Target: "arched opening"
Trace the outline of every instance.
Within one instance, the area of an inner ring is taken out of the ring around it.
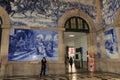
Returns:
[[[82,18],[80,17],[75,16],[68,18],[68,21],[67,19],[64,26],[65,30],[64,35],[64,43],[66,47],[65,59],[66,67],[68,67],[68,72],[78,72],[78,69],[81,69],[88,70],[88,66],[87,51],[87,34],[85,33],[89,33],[89,26],[87,22]],[[72,58],[72,63],[71,61]],[[73,67],[70,67],[71,66]]]
[[[83,19],[83,18],[75,16],[74,17],[70,17],[65,23],[64,28],[65,28],[65,32],[83,32],[88,33],[89,31],[89,26],[87,22]]]
[[[5,67],[7,63],[7,58],[8,60],[7,56],[8,58],[7,54],[8,56],[8,49],[9,39],[10,25],[10,19],[8,14],[4,8],[0,7],[0,43],[1,41],[0,48],[0,53],[1,63],[0,74],[1,72],[0,76],[4,76],[5,74]]]
[[[94,38],[95,34],[95,30],[96,32],[95,26],[93,21],[94,20],[90,18],[87,14],[82,11],[78,9],[74,9],[76,10],[71,10],[67,12],[59,19],[58,26],[60,27],[64,27],[65,29],[64,33],[63,31],[63,36],[64,48],[68,47],[67,48],[69,49],[65,50],[64,54],[65,53],[66,53],[66,51],[70,49],[71,49],[71,51],[75,53],[73,57],[73,54],[72,56],[75,60],[76,58],[76,65],[77,63],[76,67],[80,68],[84,68],[88,71],[89,66],[88,63],[88,55],[91,50],[93,50],[94,47],[96,47],[95,36]],[[70,57],[71,55],[68,55],[71,54],[69,50],[68,53],[68,54],[65,54],[65,57],[66,57]],[[66,62],[66,58],[65,59],[65,63]],[[68,36],[73,36],[71,37]],[[84,60],[83,58],[84,56]],[[75,51],[72,51],[73,50]]]

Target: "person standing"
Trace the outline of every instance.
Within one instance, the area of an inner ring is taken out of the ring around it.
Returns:
[[[45,76],[46,64],[47,61],[45,57],[44,56],[41,62],[41,69],[40,76],[44,75]]]

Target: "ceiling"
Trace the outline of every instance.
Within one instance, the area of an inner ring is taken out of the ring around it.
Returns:
[[[79,38],[87,35],[85,34],[87,33],[77,32],[64,32],[64,42],[73,41],[74,41]],[[74,35],[74,37],[69,37],[69,35]]]

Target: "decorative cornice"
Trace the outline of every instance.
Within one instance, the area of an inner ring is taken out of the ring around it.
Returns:
[[[52,30],[65,31],[65,28],[63,28],[55,27],[57,28],[53,27],[46,27],[34,26],[13,26],[10,28],[19,29],[27,29],[40,30]]]

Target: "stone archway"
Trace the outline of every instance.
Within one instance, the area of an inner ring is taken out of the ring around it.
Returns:
[[[2,60],[1,67],[1,72],[0,76],[4,76],[5,68],[5,66],[8,60],[8,48],[9,40],[10,26],[10,20],[9,16],[5,10],[4,8],[0,7],[0,15],[2,19],[3,25],[2,23],[1,29],[2,27],[2,34],[1,43],[0,52],[1,62]]]
[[[58,26],[63,28],[65,24],[66,20],[67,20],[71,17],[75,16],[83,18],[88,24],[89,26],[90,31],[87,35],[87,39],[88,43],[87,41],[88,47],[88,54],[90,50],[90,53],[92,51],[91,50],[95,50],[93,51],[92,52],[95,53],[96,53],[96,36],[95,38],[96,34],[96,30],[95,25],[92,18],[88,17],[90,16],[88,15],[84,12],[78,9],[73,9],[75,10],[72,10],[65,12],[59,20],[58,22]]]
[[[83,18],[88,24],[89,26],[89,30],[90,30],[88,34],[87,32],[87,47],[88,47],[87,51],[89,55],[93,54],[92,55],[96,54],[97,49],[96,46],[96,36],[95,38],[96,34],[96,30],[95,25],[92,18],[88,17],[90,16],[88,15],[82,11],[78,9],[73,9],[75,10],[72,10],[65,12],[59,20],[58,22],[58,26],[62,28],[64,28],[65,23],[70,17],[74,17],[74,16]],[[64,33],[63,31],[62,35],[62,37]],[[65,51],[64,52],[65,54]],[[93,56],[92,57],[93,59]]]
[[[59,28],[60,27],[64,27],[64,25],[66,21],[67,20],[71,17],[76,16],[83,18],[85,20],[87,20],[85,21],[89,24],[90,28],[90,32],[92,32],[96,31],[94,23],[92,18],[88,17],[90,16],[88,15],[84,12],[78,9],[73,9],[75,10],[72,10],[65,12],[59,20],[58,23]]]
[[[2,28],[10,28],[10,19],[8,14],[5,9],[0,6],[0,15],[2,19],[3,23]]]

